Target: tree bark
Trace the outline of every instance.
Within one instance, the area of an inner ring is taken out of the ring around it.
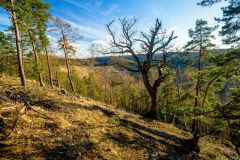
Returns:
[[[71,88],[74,94],[75,92],[75,90],[71,75],[70,63],[69,62],[68,54],[64,45],[63,44],[63,48],[65,56],[65,61],[67,66],[67,70],[68,74],[67,73],[69,81],[71,86]]]
[[[44,85],[42,75],[39,69],[40,65],[38,53],[36,45],[34,41],[33,36],[30,30],[28,30],[29,36],[31,41],[32,47],[33,53],[34,51],[35,60],[35,64],[37,69],[37,73],[40,86],[43,87]]]
[[[152,96],[151,94],[151,107],[149,115],[150,115],[154,118],[157,117],[157,96],[155,92]]]
[[[11,0],[12,9],[11,10],[11,16],[14,29],[15,35],[15,40],[17,52],[18,57],[18,61],[19,75],[21,79],[21,84],[22,86],[26,86],[27,82],[26,84],[26,79],[24,70],[23,59],[23,53],[21,43],[21,37],[20,32],[18,27],[17,18],[16,12],[14,10],[14,8],[13,10],[15,0]]]
[[[144,116],[148,118],[154,118],[152,119],[157,118],[157,97],[156,93],[154,94],[150,94],[151,102],[150,110],[147,110],[146,114]]]
[[[194,144],[193,142],[193,147],[194,151],[199,152],[200,152],[199,146],[198,143],[200,136],[199,138],[200,134],[199,125],[199,120],[195,119],[194,118],[192,125],[193,140]],[[198,61],[198,73],[196,87],[195,99],[194,106],[196,109],[198,106],[198,98],[200,87],[201,76],[200,78],[201,65],[202,49],[202,44],[200,44],[199,56]]]
[[[52,76],[51,67],[50,63],[48,50],[46,46],[45,48],[46,58],[47,59],[48,71],[49,76],[50,84],[52,88],[54,87],[53,84]]]
[[[1,77],[3,77],[4,67],[4,55],[2,51],[1,54],[1,68],[0,71],[1,69],[0,73],[1,71]]]
[[[105,84],[104,89],[104,98],[106,104],[107,102],[107,89]]]
[[[56,77],[57,87],[60,88],[60,85],[58,76],[58,72],[56,70]]]
[[[153,87],[151,86],[148,75],[146,71],[143,71],[142,73],[143,81],[146,89],[147,89],[149,96],[150,94],[151,100],[151,106],[150,111],[145,114],[145,117],[152,118],[157,118],[157,89],[160,85],[160,83],[156,85],[153,85]],[[154,84],[156,84],[155,82]]]
[[[68,72],[67,74],[71,87],[73,93],[75,93],[75,91],[74,84],[73,84],[71,72],[69,60],[68,52],[66,48],[66,41],[67,43],[66,37],[63,30],[61,30],[62,38],[63,41],[62,44],[63,42],[62,47],[64,52],[66,65],[67,67],[67,72]]]
[[[109,86],[109,102],[107,103],[111,104],[111,96],[112,98],[111,91],[111,83]]]

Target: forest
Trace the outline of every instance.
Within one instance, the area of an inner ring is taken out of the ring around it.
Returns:
[[[177,47],[176,40],[180,38],[173,29],[165,27],[161,17],[155,17],[154,23],[145,31],[138,25],[142,19],[135,17],[118,17],[105,22],[105,31],[109,40],[103,43],[92,43],[88,46],[89,58],[79,58],[76,54],[79,48],[75,44],[86,36],[78,34],[75,27],[65,19],[53,14],[51,4],[44,0],[0,0],[0,10],[7,14],[10,24],[4,28],[0,28],[0,159],[165,159],[225,159],[237,160],[240,156],[240,9],[240,0],[198,0],[197,7],[213,9],[217,5],[222,4],[221,17],[215,16],[215,26],[209,25],[208,21],[198,17],[192,23],[194,27],[188,29],[188,41],[181,47]],[[222,150],[210,150],[215,145],[220,148],[226,147],[233,154],[228,155]],[[229,46],[223,49],[215,44],[216,34],[221,38],[221,45]],[[168,147],[168,151],[162,151],[156,143],[163,144]],[[112,125],[118,128],[110,127],[101,129],[101,125]],[[94,130],[88,131],[90,127],[95,126]],[[210,148],[202,144],[209,143]],[[105,135],[100,138],[100,133]],[[40,157],[40,153],[45,156]]]

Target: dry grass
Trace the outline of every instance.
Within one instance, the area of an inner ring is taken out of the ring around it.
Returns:
[[[16,110],[20,110],[24,107],[23,103],[17,102],[4,97],[6,91],[10,91],[16,93],[20,91],[32,96],[42,97],[53,104],[46,107],[40,105],[32,106],[33,109],[50,117],[50,120],[31,110],[21,115],[13,132],[9,138],[0,142],[0,159],[83,159],[107,159],[111,160],[154,159],[187,159],[189,152],[184,148],[172,141],[138,128],[134,128],[132,124],[121,121],[121,119],[127,119],[147,127],[155,129],[182,139],[187,139],[192,138],[190,134],[175,127],[173,125],[162,123],[158,121],[147,121],[136,115],[115,109],[111,106],[105,105],[101,103],[81,97],[74,97],[65,95],[56,89],[42,88],[36,87],[36,82],[30,82],[29,87],[24,88],[14,86],[18,84],[18,80],[11,77],[0,79],[0,83],[7,84],[7,87],[2,87],[0,91],[0,96],[3,97],[0,104],[0,113],[3,117],[8,118],[8,124],[12,124],[13,120],[16,116]],[[227,159],[234,154],[233,150],[214,141],[211,138],[201,139],[201,155],[202,159]],[[114,113],[114,115],[104,111],[104,108]],[[10,130],[5,131],[10,133]],[[15,87],[8,87],[11,85]]]

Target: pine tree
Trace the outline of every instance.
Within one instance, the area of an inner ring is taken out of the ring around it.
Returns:
[[[186,51],[193,51],[198,50],[199,54],[198,52],[197,72],[198,71],[196,79],[195,94],[195,98],[194,107],[195,109],[200,106],[199,102],[199,98],[201,89],[202,77],[201,73],[203,69],[203,58],[204,54],[206,54],[207,49],[214,46],[211,42],[211,38],[212,40],[214,37],[212,34],[212,32],[217,28],[213,27],[208,27],[207,24],[208,24],[207,21],[200,19],[201,20],[197,20],[195,26],[195,30],[190,29],[189,32],[189,36],[191,39],[187,44],[185,47]],[[199,149],[198,143],[200,131],[198,130],[199,120],[195,119],[194,121],[193,119],[192,129],[194,144],[195,142],[194,150],[198,151]]]
[[[48,71],[49,79],[51,87],[53,87],[53,83],[52,76],[51,66],[49,57],[49,53],[48,48],[50,44],[50,42],[47,36],[46,31],[47,27],[47,23],[50,17],[50,14],[48,12],[50,8],[50,7],[47,3],[41,4],[41,2],[38,2],[39,5],[35,5],[37,6],[41,5],[41,8],[37,7],[39,8],[35,11],[36,13],[36,29],[38,34],[38,38],[40,42],[39,44],[39,48],[45,52],[46,56]],[[36,2],[37,4],[37,1]]]
[[[9,57],[14,57],[15,59],[15,53],[16,53],[14,49],[14,47],[10,41],[9,41],[7,36],[4,32],[0,32],[0,62],[1,60],[0,65],[0,71],[1,77],[5,71],[11,71],[11,72],[15,70],[12,68],[11,67],[15,66],[14,63],[10,62]]]
[[[40,65],[39,55],[42,47],[41,46],[41,34],[46,34],[43,31],[50,16],[48,12],[50,8],[50,4],[45,3],[41,0],[28,0],[23,2],[24,10],[29,14],[27,15],[21,15],[21,30],[24,31],[30,44],[28,45],[32,46],[32,50],[34,54],[35,60],[35,66],[33,67],[35,72],[37,73],[40,86],[44,86],[43,82],[41,64]]]
[[[28,15],[28,13],[22,8],[21,2],[23,1],[15,0],[1,0],[0,2],[0,6],[7,11],[10,16],[12,20],[12,25],[14,30],[15,38],[16,50],[18,57],[18,63],[19,75],[21,79],[21,84],[24,86],[26,86],[26,79],[24,70],[23,59],[23,52],[21,42],[21,32],[19,28],[20,21],[19,20],[22,14]]]
[[[210,70],[209,75],[211,79],[207,85],[208,86],[213,86],[215,89],[214,83],[219,85],[220,82],[222,89],[218,89],[218,93],[220,93],[220,96],[218,100],[215,104],[211,104],[212,106],[210,114],[204,115],[207,117],[214,118],[220,120],[224,124],[229,124],[226,127],[229,133],[229,137],[231,141],[235,146],[238,153],[240,153],[240,129],[239,125],[240,119],[240,89],[239,85],[240,69],[240,65],[239,61],[240,57],[240,49],[231,49],[225,53],[223,53],[209,59]],[[208,95],[208,91],[211,90],[210,87],[206,87],[203,103]]]
[[[50,61],[49,51],[48,48],[50,44],[48,37],[46,35],[46,29],[44,28],[40,29],[39,30],[40,38],[39,36],[41,43],[41,45],[42,51],[43,49],[46,55],[47,64],[48,72],[49,79],[51,87],[53,87],[53,83],[52,72]]]
[[[239,18],[240,14],[240,1],[238,0],[227,0],[228,2],[228,6],[222,8],[223,16],[222,18],[215,18],[217,22],[223,23],[222,30],[221,28],[220,35],[224,37],[223,41],[227,44],[236,43],[240,42],[240,22]],[[221,0],[204,0],[199,3],[198,4],[202,6],[211,6],[216,3],[221,2]]]

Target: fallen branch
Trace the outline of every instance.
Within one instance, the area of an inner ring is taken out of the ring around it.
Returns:
[[[28,110],[32,110],[32,111],[37,113],[41,115],[47,119],[52,119],[52,118],[36,110],[32,108],[29,102],[25,102],[24,104],[26,108],[25,108],[24,112]]]

